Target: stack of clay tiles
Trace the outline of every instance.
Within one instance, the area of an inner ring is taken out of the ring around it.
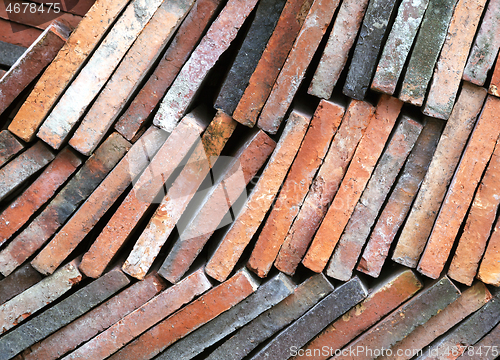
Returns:
[[[0,40],[18,47],[0,51],[14,61],[1,63],[0,90],[0,360],[283,359],[420,359],[497,359],[500,352],[500,0],[106,0],[65,2],[67,12],[47,23],[28,15],[24,19],[30,31],[7,33],[6,6],[22,1],[5,0],[0,7]]]

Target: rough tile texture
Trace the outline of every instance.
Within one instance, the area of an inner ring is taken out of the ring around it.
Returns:
[[[286,237],[274,265],[282,272],[292,275],[305,253],[331,202],[337,191],[358,144],[374,114],[375,108],[369,104],[361,101],[353,100],[349,105],[342,121],[340,127],[333,140],[322,165],[312,184],[306,197]]]
[[[0,214],[0,245],[4,243],[29,220],[34,213],[49,200],[76,170],[81,165],[81,160],[68,148],[62,150],[39,177],[14,201]]]
[[[493,360],[497,358],[498,354],[498,345],[496,345],[500,343],[500,325],[496,325],[495,328],[478,342],[473,345],[473,347],[467,349],[463,353],[458,359],[461,360]]]
[[[418,265],[418,271],[432,278],[437,278],[443,269],[450,253],[461,224],[470,205],[475,192],[490,158],[500,134],[500,125],[497,120],[497,115],[500,110],[500,98],[489,96],[466,147],[442,205],[422,256]]]
[[[469,54],[470,48],[484,8],[486,0],[459,0],[456,6],[448,31],[448,35],[441,51],[440,56],[433,75],[432,81],[423,112],[425,114],[437,118],[448,119],[452,111],[462,78],[463,71]]]
[[[291,49],[312,4],[314,0],[288,0],[283,10],[273,33],[254,71],[249,80],[248,84],[233,114],[233,118],[244,125],[253,127],[270,93],[282,67]]]
[[[399,115],[402,104],[398,99],[383,95],[379,101],[375,114],[371,120],[367,129],[355,152],[352,162],[338,191],[322,223],[317,232],[311,245],[302,262],[307,267],[316,272],[322,271],[326,265],[360,197],[367,184],[389,136]]]
[[[47,27],[37,40],[26,51],[0,80],[0,114],[2,114],[7,108],[17,97],[43,70],[54,58],[65,43],[71,31],[71,29],[60,23],[56,22]]]
[[[195,149],[188,159],[181,172],[173,184],[168,190],[164,198],[137,241],[123,266],[123,270],[130,275],[140,279],[143,279],[180,218],[190,201],[195,198],[202,182],[210,172],[213,165],[218,158],[223,148],[235,129],[237,123],[224,113],[218,112],[202,136]]]
[[[386,199],[398,174],[420,133],[422,128],[421,124],[407,116],[403,116],[379,161],[364,191],[349,220],[330,260],[327,271],[328,276],[345,281],[350,279],[364,245],[369,236],[378,214]]]
[[[438,314],[433,317],[423,325],[418,327],[404,339],[391,348],[393,353],[391,356],[387,356],[381,357],[381,360],[408,360],[412,358],[410,354],[417,350],[422,349],[437,338],[445,333],[468,316],[478,310],[492,298],[491,294],[483,283],[479,282],[463,292],[461,296]]]
[[[129,280],[121,271],[113,270],[108,273],[104,276],[74,293],[46,311],[0,338],[0,360],[8,360],[23,350],[35,344],[86,313],[93,308],[104,301],[129,284]]]
[[[349,53],[357,35],[368,4],[368,0],[346,0],[342,2],[331,33],[323,53],[319,64],[309,87],[308,93],[324,99],[330,98],[334,88],[348,59]]]
[[[207,358],[207,360],[224,360],[228,359],[241,360],[261,343],[296,320],[322,299],[333,291],[333,287],[323,274],[316,274],[311,277],[300,284],[290,296],[260,315],[215,349]]]
[[[343,89],[343,93],[348,96],[357,99],[362,100],[370,86],[373,75],[375,72],[378,58],[384,37],[392,15],[397,3],[395,0],[371,0],[368,5],[360,32]]]
[[[180,164],[188,152],[199,139],[200,135],[207,125],[194,115],[188,114],[157,152],[146,169],[134,184],[133,188],[128,194],[83,258],[80,268],[86,275],[94,278],[99,277],[128,238],[131,232],[144,215],[163,186],[166,181]]]
[[[37,136],[56,149],[65,141],[74,126],[106,83],[113,72],[144,27],[162,2],[162,0],[133,0],[127,7],[75,79],[61,97],[38,131]]]
[[[245,326],[249,322],[293,293],[295,285],[286,275],[279,273],[258,288],[256,292],[235,306],[181,340],[175,343],[160,355],[159,354],[158,360],[178,359],[189,360],[203,352],[205,349],[223,339],[241,327]]]
[[[357,270],[365,273],[374,277],[378,277],[386,260],[390,247],[406,217],[427,171],[433,155],[439,141],[441,133],[445,123],[437,119],[427,118],[426,123],[409,156],[395,187],[382,212],[372,232],[358,264]]]
[[[288,120],[287,125],[268,163],[257,184],[233,223],[229,228],[208,263],[206,269],[208,275],[220,281],[224,280],[229,276],[245,248],[251,240],[272,204],[295,157],[306,132],[310,119],[293,110]]]
[[[56,232],[79,206],[93,191],[112,169],[128,149],[130,144],[118,134],[116,133],[109,137],[92,157],[88,159],[78,172],[74,175],[34,220],[18,235],[9,244],[0,254],[0,272],[5,275],[9,274],[43,246],[48,239]]]
[[[191,55],[188,61],[184,63],[183,67],[169,90],[162,101],[159,109],[154,118],[154,124],[167,131],[171,132],[187,110],[204,80],[219,58],[227,49],[235,38],[244,22],[256,4],[258,0],[230,0],[225,6],[216,19],[212,24],[198,46]]]
[[[328,358],[331,353],[338,349],[340,349],[355,338],[411,297],[422,288],[422,284],[411,270],[404,270],[389,278],[372,290],[369,296],[359,304],[350,310],[340,318],[332,323],[316,337],[303,348],[304,356],[294,356],[293,359],[324,360]],[[320,355],[314,356],[315,349],[320,349]],[[328,350],[328,354],[322,353],[325,346]]]
[[[200,269],[177,284],[160,293],[137,309],[121,319],[106,330],[63,359],[103,359],[113,354],[138,336],[177,310],[185,304],[189,303],[195,296],[200,295],[212,287],[202,270]]]
[[[156,68],[140,91],[135,97],[128,108],[115,125],[115,129],[130,141],[134,138],[155,108],[161,100],[179,72],[182,66],[185,62],[203,34],[204,30],[212,19],[221,0],[196,0],[192,8],[180,26],[174,38]]]
[[[239,197],[245,191],[246,186],[262,166],[275,148],[276,143],[263,132],[259,131],[248,141],[243,145],[234,158],[233,163],[228,166],[225,172],[206,197],[199,209],[185,227],[177,229],[180,234],[162,265],[159,274],[172,283],[177,282],[192,264],[216,229],[226,225],[223,221],[231,207],[237,204]]]
[[[322,100],[317,108],[303,142],[292,165],[277,199],[253,250],[247,266],[261,277],[267,276],[288,232],[302,205],[318,169],[321,165],[344,114],[344,107],[328,101]]]
[[[391,95],[394,93],[404,66],[428,5],[429,0],[416,1],[410,0],[403,0],[399,7],[397,16],[391,30],[380,59],[378,63],[376,71],[371,87],[373,89]]]
[[[457,248],[454,254],[453,259],[448,270],[448,276],[455,280],[470,286],[473,281],[486,247],[487,241],[491,233],[492,227],[494,223],[500,199],[497,194],[500,192],[500,179],[497,174],[500,170],[500,144],[497,143],[486,170],[474,198],[463,232],[460,237]]]
[[[463,79],[482,87],[485,83],[488,73],[493,66],[496,55],[500,47],[500,0],[490,0],[479,30],[477,34],[468,59],[463,75]]]
[[[0,167],[6,163],[19,152],[24,149],[24,146],[17,140],[15,136],[13,136],[11,132],[7,130],[0,131]],[[0,77],[2,76],[0,73]]]
[[[285,360],[291,357],[291,349],[297,349],[301,348],[328,325],[361,301],[367,296],[367,290],[357,277],[340,286],[332,293],[322,300],[290,326],[281,332],[275,337],[251,359],[253,360],[262,359]]]
[[[284,118],[303,79],[306,71],[332,19],[334,13],[339,4],[340,0],[315,0],[310,9],[292,48],[279,74],[263,109],[258,121],[258,126],[265,131],[271,133],[275,134]]]
[[[460,96],[452,114],[446,125],[435,152],[432,160],[398,241],[392,257],[393,260],[411,268],[415,268],[426,243],[449,184],[454,173],[465,145],[474,126],[478,115],[481,110],[486,94],[485,90],[474,85],[465,83]]]
[[[26,51],[26,47],[21,46],[2,41],[0,41],[0,63],[4,66],[9,67],[13,65],[22,54]]]
[[[154,64],[164,49],[186,15],[192,7],[194,0],[178,0],[174,1],[164,1],[140,33],[95,101],[69,142],[71,146],[83,154],[88,155],[93,152],[114,122],[150,69]]]
[[[257,289],[258,285],[247,271],[244,270],[237,273],[231,278],[189,304],[173,315],[149,330],[116,354],[109,358],[111,360],[144,360],[152,358],[176,341],[184,337],[201,326],[228,310],[242,301],[250,295]]]
[[[97,335],[125,317],[126,315],[140,307],[146,302],[163,290],[166,286],[156,274],[152,274],[143,281],[134,284],[102,304],[30,348],[24,351],[21,355],[24,360],[35,360],[39,359],[50,360],[56,360],[68,352]]]
[[[37,283],[42,280],[41,274],[32,268],[30,264],[26,264],[17,270],[9,276],[0,281],[0,305],[11,299],[15,296],[18,295]]]
[[[110,173],[92,193],[85,202],[36,257],[32,262],[37,270],[45,274],[52,273],[73,251],[81,242],[126,189],[137,175],[146,168],[149,163],[150,156],[154,155],[166,139],[166,133],[152,126],[130,149]]]
[[[75,263],[69,263],[52,276],[44,279],[20,294],[1,305],[0,306],[0,327],[2,333],[16,326],[34,313],[56,300],[68,291],[75,285],[79,283],[82,277]]]
[[[11,193],[26,181],[29,177],[33,175],[53,160],[55,156],[49,148],[42,142],[38,141],[27,150],[16,157],[0,169],[0,201],[6,198]]]
[[[360,348],[367,349],[388,349],[403,339],[414,331],[417,327],[425,324],[434,316],[439,313],[460,296],[460,292],[455,286],[447,277],[443,277],[429,288],[417,295],[394,311],[370,329],[348,345],[345,349],[356,349]],[[361,360],[374,359],[379,356],[375,351],[369,352],[370,351],[357,352],[353,352],[347,351],[347,356],[334,356],[331,360],[344,359]]]
[[[480,280],[488,284],[496,286],[500,286],[500,221],[497,220],[495,227],[492,233],[490,238],[477,275]]]
[[[242,43],[225,79],[214,105],[215,108],[222,109],[227,115],[232,115],[237,106],[260,59],[268,41],[273,32],[285,4],[286,0],[261,0],[257,6],[255,12],[255,16]]]
[[[494,328],[500,321],[500,302],[497,295],[478,311],[465,320],[457,327],[442,338],[431,345],[423,355],[418,357],[417,360],[436,360],[446,358],[450,358],[454,359],[467,350],[468,346],[473,345]]]
[[[420,107],[424,101],[428,85],[431,79],[435,65],[447,34],[448,28],[453,12],[457,0],[446,0],[444,1],[430,1],[419,31],[405,75],[399,97],[403,101],[407,102]]]
[[[52,63],[48,66],[12,122],[9,126],[9,130],[26,141],[31,141],[35,136],[36,131],[80,68],[116,18],[129,1],[125,0],[119,0],[111,2],[103,0],[98,0],[79,24]]]
[[[491,82],[489,88],[489,93],[498,97],[500,97],[500,61],[498,60],[500,57],[500,52],[498,57],[496,63]]]

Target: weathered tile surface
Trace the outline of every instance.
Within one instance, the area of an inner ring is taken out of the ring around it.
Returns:
[[[25,148],[8,130],[4,130],[0,132],[0,167],[6,163],[19,152]],[[1,73],[0,76],[1,78]]]

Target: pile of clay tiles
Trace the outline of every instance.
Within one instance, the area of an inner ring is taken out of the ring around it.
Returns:
[[[131,360],[150,359],[494,359],[500,356],[500,190],[500,59],[500,0],[98,0],[74,29],[64,21],[52,22],[0,80],[0,304],[0,360],[99,359]]]

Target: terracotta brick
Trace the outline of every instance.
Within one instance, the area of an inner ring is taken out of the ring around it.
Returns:
[[[92,157],[88,159],[80,169],[72,178],[58,193],[35,219],[18,235],[8,245],[0,254],[0,272],[5,275],[9,274],[42,247],[45,243],[64,223],[79,206],[92,192],[112,169],[128,149],[130,144],[116,133],[109,137]]]
[[[485,104],[480,117],[466,147],[442,205],[422,256],[418,265],[418,271],[432,278],[437,278],[445,266],[461,224],[470,205],[475,192],[490,158],[500,134],[500,125],[497,120],[497,115],[500,110],[500,99],[489,96]]]
[[[309,94],[326,99],[330,98],[334,88],[348,59],[349,53],[355,41],[369,0],[345,0],[342,3],[334,23],[333,28],[315,73],[308,90]]]
[[[500,325],[496,325],[494,329],[471,347],[465,350],[463,354],[456,359],[463,360],[493,360],[497,358],[498,354],[498,345],[500,342]],[[496,348],[497,351],[492,351]]]
[[[42,142],[38,141],[24,152],[13,159],[7,164],[0,169],[0,201],[4,199],[33,175],[52,161],[55,157],[51,150]]]
[[[0,41],[27,48],[39,37],[42,31],[38,29],[8,21],[9,20],[0,19]]]
[[[0,132],[0,168],[19,152],[25,148],[8,130],[4,130]],[[2,76],[0,73],[0,77]]]
[[[63,94],[38,131],[37,136],[57,150],[66,139],[75,125],[104,86],[129,49],[163,1],[159,0],[133,0],[126,8],[104,39],[93,53],[84,67]]]
[[[500,189],[500,180],[497,175],[500,168],[500,144],[497,143],[486,170],[474,198],[463,232],[460,237],[453,259],[448,270],[448,276],[455,280],[470,286],[472,284],[482,257],[495,220],[498,207],[500,200],[497,195]]]
[[[67,39],[71,31],[69,28],[62,24],[56,22],[48,27],[31,46],[16,62],[9,70],[7,74],[0,79],[0,114],[4,112],[17,97],[43,70],[54,58]]]
[[[455,286],[447,277],[444,277],[431,286],[417,295],[394,311],[376,324],[348,345],[346,347],[342,356],[336,355],[330,359],[335,360],[341,359],[344,360],[352,359],[359,360],[374,359],[380,357],[380,349],[389,349],[400,341],[404,339],[418,327],[423,326],[431,319],[442,311],[460,296],[460,292]],[[355,352],[359,348],[367,349],[361,352]],[[349,351],[354,348],[354,352]]]
[[[5,75],[6,71],[4,70],[0,70],[0,79]]]
[[[26,350],[21,355],[24,360],[35,360],[39,359],[50,360],[55,360],[97,335],[140,307],[164,289],[165,285],[157,274],[152,274],[143,281],[138,282],[124,290],[107,301],[66,326],[45,339]]]
[[[463,79],[479,86],[484,85],[489,72],[493,66],[496,55],[500,47],[500,15],[500,1],[494,0],[489,2],[483,19],[482,19],[480,28],[477,34],[463,74]]]
[[[68,291],[75,285],[79,283],[82,277],[77,268],[77,264],[73,262],[68,264],[52,276],[46,278],[36,284],[20,294],[1,305],[0,306],[0,328],[3,333],[16,326],[34,313],[56,300]]]
[[[168,191],[145,229],[139,237],[123,266],[123,271],[139,279],[144,277],[153,263],[190,201],[197,196],[198,189],[211,170],[213,165],[219,156],[223,148],[235,129],[237,123],[224,113],[218,112],[197,144],[195,149],[187,161],[178,177]]]
[[[345,110],[343,106],[328,101],[322,100],[317,108],[303,142],[287,176],[283,186],[263,229],[260,234],[247,266],[261,277],[267,276],[293,221],[296,217],[318,169],[321,165],[344,114]]]
[[[48,201],[76,170],[82,162],[69,148],[64,148],[47,167],[43,173],[12,203],[0,214],[0,224],[3,224],[0,228],[0,245],[4,243],[29,220],[34,213],[43,205]]]
[[[349,280],[378,215],[407,157],[414,145],[422,129],[422,125],[408,116],[403,116],[396,128],[392,137],[388,142],[386,149],[380,158],[365,189],[356,206],[332,255],[327,270],[327,275],[336,279],[345,281]]]
[[[477,116],[481,110],[486,94],[485,90],[469,83],[465,83],[451,116],[446,125],[424,179],[401,234],[391,259],[408,267],[415,268],[428,238],[440,207],[463,150],[476,121]]]
[[[496,296],[480,309],[469,317],[447,334],[431,345],[423,355],[418,358],[420,360],[456,359],[471,346],[482,338],[494,328],[500,321],[500,302],[498,296]],[[487,349],[483,349],[485,353]]]
[[[78,15],[83,16],[89,11],[96,1],[94,0],[80,0],[76,3],[72,2],[65,3],[67,2],[61,2],[60,7],[63,11],[69,13]],[[32,2],[40,3],[44,3],[44,0],[33,0]]]
[[[12,122],[9,126],[9,130],[26,141],[31,141],[35,136],[37,130],[51,110],[70,82],[83,65],[89,55],[100,41],[105,33],[128,2],[128,0],[121,0],[110,2],[102,0],[98,0],[79,24],[52,63],[48,66]]]
[[[436,119],[427,118],[426,123],[410,154],[394,189],[373,229],[368,242],[359,261],[357,269],[373,277],[378,277],[381,271],[389,251],[390,247],[406,217],[430,164],[434,152],[437,146],[442,130],[444,126],[444,122]]]
[[[383,94],[377,106],[375,114],[371,120],[365,133],[357,148],[350,166],[338,191],[302,262],[307,267],[316,272],[322,271],[326,265],[360,197],[384,148],[386,142],[399,115],[403,103],[398,100]]]
[[[337,191],[358,144],[375,112],[375,108],[369,104],[358,100],[354,100],[349,104],[339,129],[334,138],[322,165],[312,184],[306,197],[286,237],[274,265],[282,272],[292,275],[303,257],[331,202]]]
[[[208,275],[220,281],[224,281],[230,274],[244,250],[256,232],[272,204],[295,157],[306,132],[310,119],[294,110],[288,119],[287,124],[273,153],[257,184],[243,206],[236,219],[226,232],[206,266],[206,271]]]
[[[249,80],[249,82],[233,114],[234,119],[246,126],[253,127],[270,93],[284,63],[304,22],[307,14],[314,0],[288,0],[281,14],[275,29],[269,40],[267,45],[258,64]]]
[[[370,86],[372,78],[375,72],[380,52],[387,28],[391,21],[392,14],[395,10],[397,3],[395,0],[371,0],[368,5],[351,61],[343,89],[343,94],[356,99],[363,100]]]
[[[292,349],[299,349],[305,345],[327,326],[336,319],[340,317],[350,309],[366,298],[368,292],[363,283],[356,277],[347,283],[343,284],[322,300],[290,326],[285,329],[281,332],[256,354],[250,359],[255,360],[262,359],[285,360],[292,356]]]
[[[178,359],[189,360],[200,354],[206,349],[227,337],[239,328],[245,325],[258,316],[283,300],[293,293],[295,286],[291,279],[282,273],[279,273],[260,286],[258,290],[235,306],[174,344],[157,357],[158,360]]]
[[[180,26],[174,38],[153,73],[149,78],[144,86],[136,96],[128,108],[115,125],[115,129],[123,135],[127,140],[132,140],[161,100],[179,72],[182,66],[202,36],[206,28],[213,17],[221,1],[219,0],[196,0],[193,7]]]
[[[177,284],[162,292],[148,301],[137,309],[125,316],[103,332],[64,358],[65,360],[74,359],[104,359],[116,352],[137,337],[189,302],[195,297],[202,294],[212,286],[203,272],[203,269],[200,269]]]
[[[488,243],[485,253],[481,262],[477,276],[480,280],[488,284],[491,284],[495,286],[500,286],[500,241],[500,221],[497,220],[495,226]]]
[[[42,275],[32,268],[30,264],[26,264],[17,270],[9,276],[0,281],[0,305],[11,299],[15,296],[18,295],[37,283],[42,280]]]
[[[417,106],[422,106],[432,74],[440,52],[445,40],[455,5],[458,0],[447,0],[445,1],[430,1],[422,22],[405,74],[399,96],[399,99]]]
[[[258,0],[230,0],[227,3],[202,39],[200,43],[183,66],[177,77],[163,99],[159,109],[154,118],[154,124],[167,131],[171,132],[190,106],[195,96],[209,72],[213,67],[221,55],[227,50],[231,43],[236,37],[240,28],[256,4]]]
[[[71,146],[83,154],[88,155],[92,153],[118,117],[150,69],[154,64],[193,5],[194,0],[181,0],[177,1],[164,1],[141,32],[86,115],[69,142]]]
[[[385,45],[375,73],[371,88],[378,91],[391,95],[394,93],[400,76],[415,39],[429,2],[429,0],[414,2],[411,0],[404,0],[399,7],[397,15]]]
[[[199,139],[201,134],[207,125],[204,119],[199,117],[196,112],[187,115],[180,123],[157,152],[146,169],[134,184],[133,188],[128,194],[83,258],[79,269],[89,277],[99,277],[126,241],[137,224],[142,218],[163,186],[166,181],[172,174],[193,146]]]
[[[139,337],[134,341],[111,357],[110,360],[143,360],[150,359],[162,351],[176,341],[184,337],[204,324],[241,302],[255,291],[258,286],[255,279],[245,270],[237,273],[231,278],[208,292],[186,306],[168,318],[152,328]]]
[[[273,335],[287,326],[300,317],[322,299],[333,291],[333,287],[323,274],[315,274],[296,287],[294,293],[262,314],[245,326],[219,346],[205,359],[210,360],[214,360],[218,359],[223,360],[230,358],[234,360],[241,360],[259,345]]]
[[[86,313],[104,301],[129,284],[130,280],[119,270],[113,270],[79,290],[42,313],[0,338],[0,360],[6,360],[11,358],[25,349],[35,344]]]
[[[500,97],[500,62],[498,59],[500,58],[500,54],[499,52],[494,70],[489,88],[489,93],[498,97]]]
[[[297,355],[291,358],[295,360],[301,359],[316,360],[328,359],[337,349],[340,349],[381,319],[401,304],[409,299],[422,288],[422,284],[416,276],[411,270],[405,270],[397,273],[378,285],[370,294],[367,298],[346,313],[339,319],[330,324],[317,336],[302,349],[304,356]],[[329,349],[328,354],[321,354],[323,347]],[[320,355],[313,355],[319,351],[314,349],[319,349]]]
[[[215,109],[220,109],[232,116],[234,112],[263,53],[270,37],[274,31],[278,20],[284,7],[286,0],[262,0],[256,5],[255,14],[250,25],[243,41],[227,73],[214,105]]]
[[[289,54],[279,74],[263,109],[258,121],[258,126],[265,131],[271,133],[275,134],[284,118],[303,79],[306,71],[326,31],[339,4],[340,0],[315,0],[310,8],[299,33]]]
[[[487,0],[459,0],[456,6],[448,31],[448,35],[441,51],[440,56],[433,75],[432,81],[423,112],[425,114],[430,116],[447,120],[451,114],[460,85],[464,69],[481,16]]]
[[[81,21],[82,17],[67,13],[59,10],[55,16],[57,10],[46,5],[38,6],[34,9],[28,7],[25,11],[26,2],[23,3],[21,0],[5,0],[0,3],[0,17],[4,19],[21,24],[40,29],[45,30],[52,25],[54,21],[67,24],[73,28],[77,26],[80,21]],[[11,9],[15,9],[15,7],[20,7],[21,11],[18,12],[12,11],[7,12],[7,8]]]
[[[186,226],[178,229],[180,234],[162,265],[159,274],[172,283],[176,283],[192,264],[216,229],[220,228],[223,220],[231,206],[235,205],[239,197],[245,190],[246,186],[265,162],[277,144],[263,132],[259,131],[243,144],[231,163],[206,197],[195,214]]]
[[[453,302],[423,325],[418,327],[413,331],[404,339],[391,348],[393,353],[391,356],[386,356],[379,358],[382,360],[410,360],[413,356],[409,353],[422,349],[440,336],[444,334],[457,324],[473,313],[477,311],[492,298],[491,294],[483,283],[477,282],[475,285],[465,290],[459,298]]]
[[[54,237],[35,258],[32,262],[33,266],[40,272],[44,274],[50,274],[69,256],[122,194],[136,177],[147,167],[150,157],[155,154],[166,139],[166,133],[153,126],[131,147],[128,152],[69,220],[57,233]]]

